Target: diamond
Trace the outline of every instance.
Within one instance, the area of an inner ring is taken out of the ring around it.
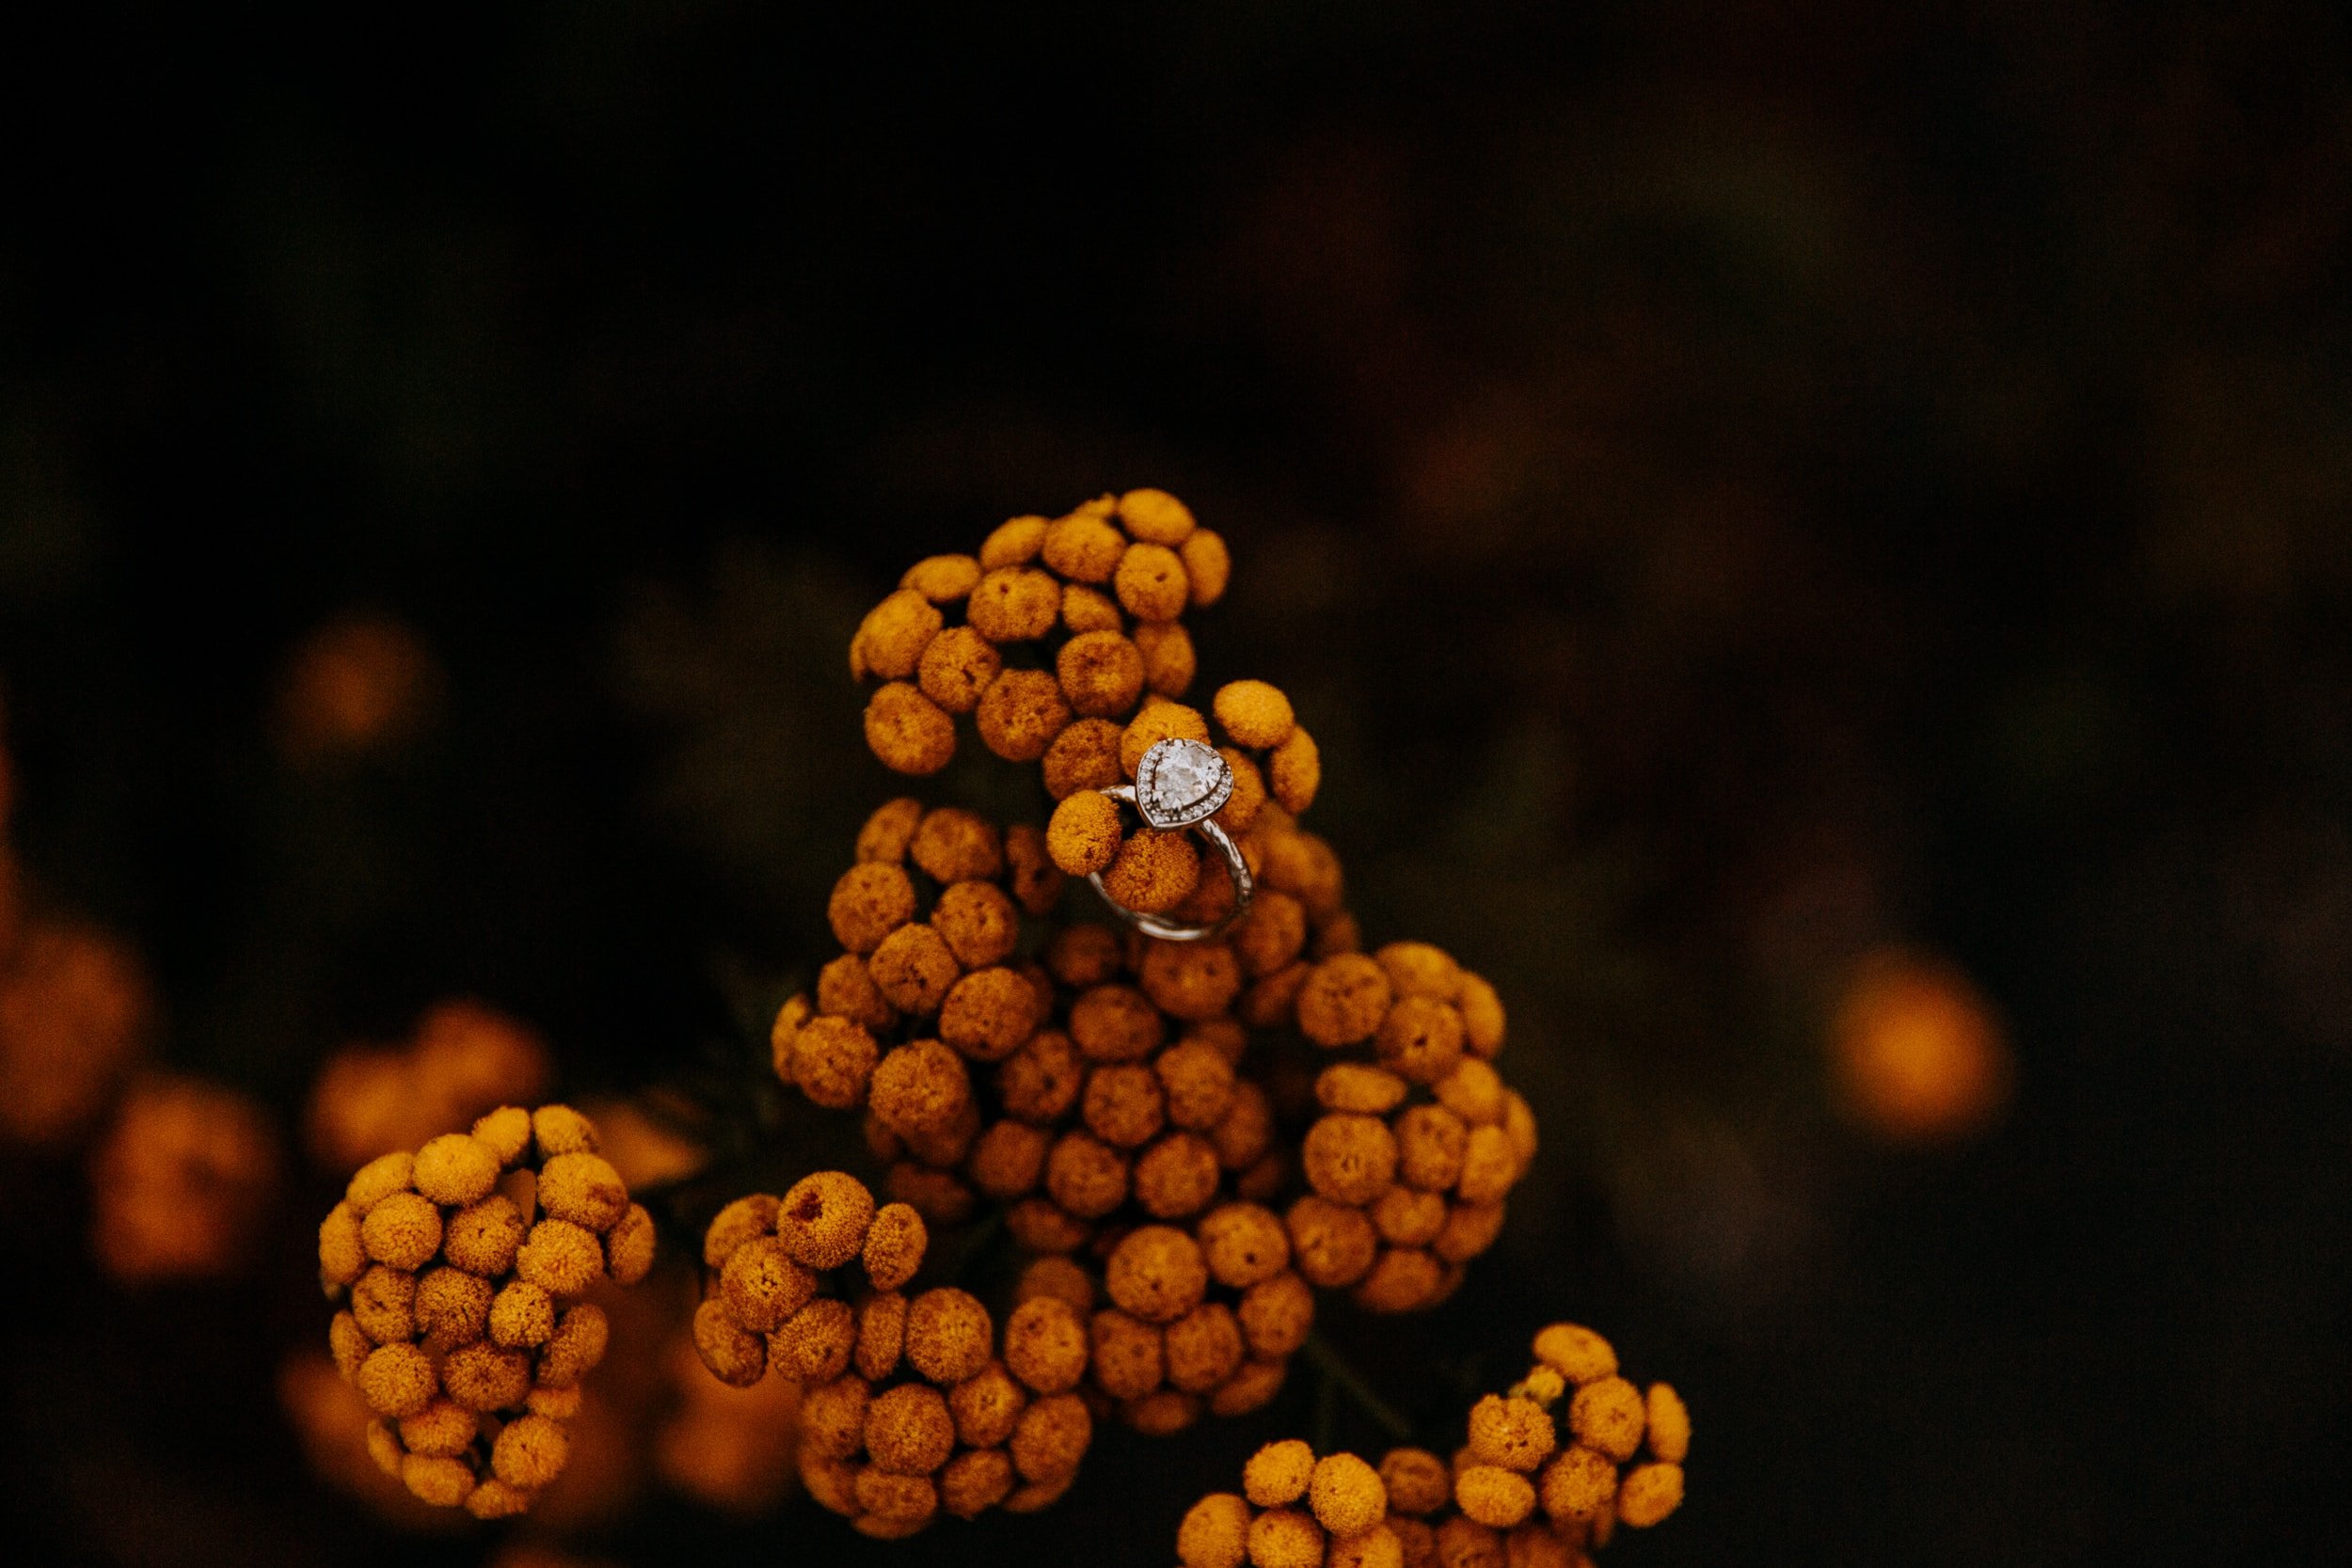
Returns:
[[[1142,756],[1136,778],[1136,809],[1150,826],[1165,831],[1186,827],[1213,816],[1230,799],[1233,786],[1232,774],[1224,758],[1210,747],[1191,739],[1171,737],[1155,743]]]

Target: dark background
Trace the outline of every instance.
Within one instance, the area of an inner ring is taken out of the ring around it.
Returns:
[[[1306,4],[855,9],[612,2],[260,13],[80,5],[0,23],[0,651],[22,856],[42,895],[133,939],[157,977],[168,1061],[241,1084],[292,1117],[325,1051],[474,991],[546,1029],[572,1090],[657,1083],[736,1031],[729,988],[821,959],[821,904],[858,817],[893,786],[860,750],[847,633],[909,561],[1111,487],[1166,485],[1232,542],[1235,592],[1194,625],[1207,675],[1279,681],[1326,746],[1321,804],[1371,935],[1441,941],[1501,984],[1547,1144],[1502,1247],[1429,1319],[1328,1326],[1432,1437],[1555,1316],[1592,1322],[1692,1401],[1699,1433],[1683,1513],[1609,1554],[1624,1563],[2322,1562],[2351,1555],[2352,618],[2352,86],[2343,28],[2319,7]],[[267,1389],[279,1349],[324,1323],[300,1278],[318,1181],[285,1197],[286,1255],[246,1281],[122,1295],[84,1260],[74,1171],[9,1161],[7,1556],[148,1563],[466,1559],[496,1537],[402,1541],[308,1477]],[[1894,940],[1948,954],[2006,1018],[2019,1076],[2005,1117],[1955,1148],[1887,1149],[1834,1117],[1820,1044],[1824,988],[1842,957]],[[1165,1561],[1182,1506],[1311,1414],[1305,1382],[1269,1414],[1157,1444],[1107,1435],[1061,1508],[858,1554],[896,1560]],[[351,768],[296,769],[271,744],[271,695],[292,647],[331,616],[396,615],[438,659],[442,699],[413,742]],[[613,1561],[830,1560],[852,1538],[807,1505],[749,1528],[657,1502],[582,1547]]]

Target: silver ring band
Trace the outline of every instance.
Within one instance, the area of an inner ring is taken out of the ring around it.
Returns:
[[[1209,925],[1185,925],[1127,908],[1108,894],[1100,872],[1089,873],[1089,879],[1110,911],[1123,922],[1149,936],[1172,942],[1211,939],[1224,932],[1247,911],[1254,893],[1254,879],[1243,854],[1226,829],[1213,820],[1203,819],[1188,825],[1222,855],[1235,893],[1233,908],[1218,920]],[[1136,802],[1134,786],[1124,784],[1102,791],[1108,798],[1132,805]]]
[[[1187,926],[1128,908],[1110,895],[1098,870],[1088,879],[1115,916],[1147,935],[1169,942],[1201,941],[1223,932],[1247,911],[1253,894],[1253,879],[1246,860],[1229,833],[1212,818],[1232,796],[1235,782],[1225,759],[1204,742],[1169,736],[1152,744],[1143,754],[1136,770],[1136,782],[1100,791],[1107,798],[1132,806],[1148,826],[1166,832],[1187,827],[1198,832],[1222,854],[1234,890],[1234,906],[1220,919],[1208,925]]]

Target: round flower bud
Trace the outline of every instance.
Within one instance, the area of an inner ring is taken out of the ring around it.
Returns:
[[[849,1459],[864,1447],[866,1416],[869,1402],[870,1386],[863,1378],[850,1374],[810,1388],[803,1395],[799,1415],[802,1443],[833,1459]]]
[[[1506,1015],[1502,1005],[1493,987],[1482,977],[1465,972],[1462,976],[1460,995],[1454,1000],[1463,1019],[1466,1043],[1471,1051],[1482,1057],[1493,1057],[1505,1042]]]
[[[436,1204],[456,1206],[473,1203],[487,1196],[497,1184],[501,1164],[495,1149],[467,1134],[452,1133],[431,1139],[418,1151],[412,1174],[417,1192]]]
[[[1058,801],[1086,791],[1108,790],[1123,782],[1119,764],[1121,727],[1102,718],[1080,718],[1063,729],[1049,747],[1041,763],[1042,780],[1049,795]]]
[[[888,768],[904,775],[922,776],[937,772],[952,756],[956,746],[952,718],[915,686],[895,680],[877,689],[869,700],[864,715],[864,732],[870,752]]]
[[[1139,543],[1129,546],[1121,556],[1113,578],[1113,590],[1123,608],[1142,622],[1166,622],[1175,620],[1190,603],[1191,588],[1183,562],[1176,551],[1164,546]]]
[[[610,1342],[610,1323],[602,1309],[593,1304],[581,1303],[564,1310],[554,1332],[538,1355],[537,1379],[543,1385],[558,1388],[570,1386],[599,1364]]]
[[[1387,1124],[1376,1117],[1334,1112],[1320,1117],[1308,1132],[1302,1148],[1302,1168],[1315,1191],[1332,1201],[1360,1208],[1368,1205],[1393,1182],[1397,1162],[1397,1144]]]
[[[1382,1117],[1402,1103],[1410,1086],[1394,1073],[1363,1063],[1339,1063],[1324,1069],[1315,1080],[1314,1091],[1317,1101],[1327,1110]]]
[[[1217,722],[1237,744],[1258,751],[1278,747],[1295,731],[1295,720],[1290,701],[1279,689],[1259,679],[1232,682],[1217,689],[1211,707]]]
[[[1046,1192],[1059,1208],[1081,1220],[1098,1218],[1117,1208],[1129,1196],[1131,1173],[1129,1164],[1119,1152],[1088,1132],[1073,1131],[1056,1140],[1048,1153],[1045,1170]]]
[[[454,1457],[464,1453],[476,1436],[478,1426],[476,1415],[446,1398],[437,1399],[421,1412],[398,1423],[401,1445],[409,1452],[437,1457]]]
[[[581,1293],[603,1275],[603,1253],[596,1234],[572,1222],[550,1218],[534,1225],[516,1256],[516,1271],[518,1276],[561,1298]]]
[[[1439,1102],[1472,1126],[1500,1125],[1506,1108],[1505,1088],[1494,1069],[1483,1060],[1467,1056],[1433,1088]]]
[[[1691,1421],[1687,1407],[1672,1386],[1662,1382],[1651,1385],[1645,1397],[1647,1442],[1651,1452],[1657,1459],[1678,1465],[1687,1458],[1691,1434]]]
[[[505,1483],[525,1491],[534,1491],[548,1484],[562,1472],[569,1457],[569,1441],[562,1425],[545,1417],[528,1414],[503,1426],[493,1448],[492,1464],[497,1477]]]
[[[1246,1560],[1251,1511],[1246,1499],[1236,1494],[1222,1493],[1206,1496],[1189,1509],[1180,1524],[1176,1551],[1184,1568],[1240,1568]]]
[[[355,1282],[368,1266],[359,1216],[347,1201],[339,1202],[319,1227],[320,1279],[329,1294]]]
[[[1177,622],[1140,624],[1134,628],[1133,639],[1144,660],[1147,687],[1152,693],[1169,699],[1180,698],[1188,689],[1197,673],[1197,653],[1186,629]]]
[[[1559,1371],[1567,1381],[1581,1386],[1611,1377],[1618,1370],[1617,1357],[1609,1341],[1590,1328],[1569,1323],[1554,1323],[1538,1332],[1534,1340],[1533,1351],[1539,1360]]]
[[[1005,668],[984,692],[975,712],[976,723],[984,744],[995,754],[1009,761],[1030,762],[1042,757],[1057,736],[1072,721],[1072,709],[1055,677],[1042,671]]]
[[[1165,1121],[1164,1095],[1155,1073],[1148,1067],[1133,1063],[1097,1067],[1089,1073],[1080,1108],[1089,1130],[1105,1142],[1120,1148],[1136,1148],[1155,1135]]]
[[[1204,608],[1216,602],[1223,594],[1230,579],[1231,563],[1229,551],[1221,536],[1208,529],[1195,529],[1179,546],[1179,556],[1188,578],[1190,604],[1198,608]]]
[[[856,1325],[850,1307],[835,1298],[811,1300],[767,1338],[771,1365],[777,1375],[803,1384],[833,1381],[848,1370],[856,1345]]]
[[[1437,1256],[1453,1263],[1463,1263],[1486,1250],[1500,1233],[1505,1215],[1505,1206],[1500,1202],[1483,1204],[1456,1202],[1449,1206],[1444,1225],[1430,1248]]]
[[[519,1162],[531,1140],[531,1122],[529,1111],[517,1106],[502,1106],[479,1118],[472,1126],[471,1135],[492,1149],[502,1166],[512,1166]]]
[[[742,1244],[727,1259],[720,1276],[720,1295],[732,1320],[744,1330],[760,1334],[772,1332],[811,1299],[816,1291],[817,1275],[792,1259],[778,1238],[763,1235]]]
[[[778,1205],[775,1220],[776,1235],[789,1258],[804,1268],[822,1271],[837,1268],[860,1254],[876,1211],[871,1194],[861,1181],[840,1171],[813,1172],[794,1184]]]
[[[1171,1220],[1185,1218],[1202,1212],[1216,1196],[1221,1172],[1213,1145],[1197,1133],[1179,1132],[1158,1139],[1136,1158],[1132,1174],[1133,1190],[1140,1206],[1154,1218]]]
[[[1143,1398],[1162,1384],[1166,1368],[1164,1338],[1160,1330],[1113,1307],[1095,1312],[1089,1323],[1089,1370],[1097,1386],[1114,1399],[1130,1400]]]
[[[1385,1248],[1353,1291],[1358,1304],[1370,1311],[1392,1313],[1419,1310],[1436,1303],[1445,1291],[1445,1274],[1436,1257],[1414,1246]]]
[[[770,1194],[754,1194],[732,1201],[720,1211],[707,1228],[703,1256],[706,1266],[722,1269],[736,1248],[757,1236],[772,1235],[780,1201]]]
[[[1224,1119],[1211,1130],[1211,1140],[1216,1147],[1221,1166],[1230,1171],[1241,1170],[1256,1164],[1271,1146],[1274,1132],[1272,1106],[1264,1089],[1255,1082],[1238,1081],[1232,1101]]]
[[[828,1109],[850,1110],[863,1103],[880,1051],[868,1031],[844,1019],[820,1017],[813,1019],[795,1035],[791,1052],[791,1080],[812,1102]]]
[[[989,1361],[993,1348],[993,1323],[986,1307],[969,1293],[951,1287],[926,1291],[914,1298],[910,1307],[906,1351],[908,1359],[924,1377],[945,1387],[977,1374]]]
[[[1290,1243],[1281,1220],[1269,1210],[1253,1203],[1228,1203],[1213,1211],[1201,1220],[1198,1233],[1207,1269],[1217,1283],[1242,1290],[1278,1275],[1289,1265]]]
[[[1195,531],[1195,519],[1184,503],[1165,491],[1141,487],[1125,493],[1118,501],[1118,515],[1133,539],[1168,546],[1178,546]]]
[[[1060,800],[1046,828],[1048,851],[1057,868],[1072,876],[1084,876],[1106,869],[1113,862],[1121,847],[1123,831],[1117,803],[1094,789],[1082,789]]]
[[[925,647],[915,673],[918,690],[941,710],[949,715],[971,713],[1003,669],[1002,657],[993,645],[967,626],[945,628]]]
[[[1067,1258],[1036,1258],[1025,1266],[1016,1285],[1016,1301],[1025,1301],[1042,1295],[1048,1295],[1066,1302],[1081,1313],[1092,1311],[1095,1295],[1093,1281],[1082,1267]]]
[[[363,1246],[368,1258],[395,1268],[413,1272],[422,1267],[437,1254],[443,1238],[440,1213],[430,1200],[413,1192],[398,1192],[387,1196],[369,1209],[361,1226]]]
[[[1009,896],[992,882],[981,881],[956,882],[944,891],[930,921],[965,969],[976,970],[1004,961],[1012,952],[1019,930],[1019,914]]]
[[[871,1383],[881,1383],[897,1370],[902,1357],[909,1307],[905,1297],[896,1291],[866,1295],[852,1309],[855,1325],[855,1339],[851,1360],[857,1373]]]
[[[882,996],[894,1006],[908,1014],[922,1015],[937,1012],[961,971],[946,942],[929,923],[915,922],[899,927],[882,942],[869,959],[869,971]],[[800,1060],[796,1048],[795,1068],[797,1075]]]
[[[1123,907],[1143,913],[1164,913],[1179,906],[1200,882],[1201,858],[1188,832],[1164,832],[1146,827],[1138,829],[1122,842],[1109,865],[1102,871],[1104,891]]]
[[[1058,1031],[1041,1030],[1001,1064],[996,1072],[996,1088],[1007,1114],[1033,1124],[1053,1124],[1075,1105],[1083,1087],[1085,1069],[1070,1037]]]
[[[869,1225],[862,1250],[863,1266],[870,1283],[879,1291],[896,1291],[913,1278],[922,1263],[928,1245],[928,1232],[920,1214],[906,1203],[890,1203],[878,1210]]]
[[[439,1386],[432,1362],[419,1348],[404,1342],[381,1346],[369,1354],[359,1368],[357,1382],[361,1396],[375,1414],[395,1419],[418,1415],[430,1403]]]
[[[407,1454],[401,1464],[401,1479],[414,1496],[434,1507],[458,1507],[476,1487],[473,1472],[467,1465],[455,1459],[420,1454]]]
[[[1044,565],[1062,576],[1081,583],[1098,583],[1111,580],[1128,543],[1120,531],[1097,512],[1083,510],[1054,521],[1047,530],[1040,550]]]
[[[1471,1465],[1454,1478],[1454,1498],[1465,1516],[1495,1529],[1507,1529],[1525,1520],[1535,1505],[1535,1493],[1533,1484],[1522,1475],[1491,1465]]]
[[[969,1520],[1005,1500],[1015,1485],[1016,1474],[1009,1456],[1001,1449],[992,1447],[960,1453],[940,1474],[937,1481],[942,1507],[958,1517]]]
[[[1357,1209],[1337,1203],[1317,1195],[1310,1195],[1295,1201],[1285,1216],[1295,1267],[1310,1283],[1327,1289],[1352,1285],[1371,1268],[1378,1249],[1377,1237],[1368,1217]]]
[[[1375,1467],[1351,1452],[1325,1456],[1314,1465],[1307,1495],[1312,1513],[1325,1529],[1336,1537],[1359,1536],[1378,1525],[1388,1510],[1386,1488]]]
[[[1177,1389],[1195,1394],[1206,1393],[1219,1386],[1237,1369],[1245,1355],[1245,1340],[1234,1312],[1221,1302],[1204,1302],[1165,1328],[1163,1340],[1167,1380]]]
[[[510,1283],[498,1292],[491,1307],[486,1328],[493,1343],[511,1349],[535,1347],[547,1341],[554,1333],[555,1314],[552,1297],[543,1289],[519,1279]]]
[[[1621,1523],[1637,1528],[1646,1528],[1660,1523],[1679,1506],[1684,1493],[1684,1474],[1680,1465],[1670,1463],[1642,1465],[1627,1473],[1620,1483],[1616,1502],[1616,1516]]]
[[[477,1341],[487,1332],[488,1313],[495,1294],[489,1282],[459,1267],[443,1267],[431,1270],[418,1283],[413,1308],[415,1329],[430,1349],[448,1351]]]
[[[328,1339],[330,1354],[339,1373],[347,1382],[356,1383],[360,1368],[374,1348],[374,1344],[358,1325],[353,1313],[347,1310],[337,1313],[330,1322]]]
[[[1164,1037],[1165,1022],[1147,997],[1130,986],[1112,984],[1093,987],[1078,996],[1070,1009],[1069,1033],[1080,1052],[1092,1061],[1110,1063],[1140,1061],[1156,1051]]]
[[[1480,1400],[1470,1412],[1468,1425],[1470,1451],[1477,1463],[1526,1473],[1534,1471],[1553,1450],[1558,1441],[1550,1414],[1533,1400],[1488,1394]]]
[[[1245,1360],[1230,1378],[1209,1396],[1210,1414],[1229,1419],[1265,1407],[1279,1392],[1287,1374],[1287,1361]]]
[[[877,1466],[899,1475],[930,1475],[945,1465],[955,1448],[955,1429],[945,1399],[938,1389],[920,1384],[905,1384],[875,1396],[868,1406],[865,1433],[866,1447]]]
[[[998,1448],[1009,1440],[1030,1397],[1001,1362],[993,1362],[948,1390],[947,1401],[959,1441],[970,1448]]]
[[[919,593],[903,589],[885,597],[869,611],[852,639],[853,660],[862,662],[866,671],[891,680],[913,674],[927,643],[940,631],[944,619],[940,610]]]
[[[1207,1283],[1207,1269],[1199,1244],[1185,1232],[1165,1225],[1148,1225],[1130,1232],[1113,1251],[1106,1266],[1105,1285],[1110,1297],[1120,1308],[1148,1323],[1166,1323],[1191,1310],[1202,1298]]]
[[[1556,1521],[1587,1520],[1597,1516],[1615,1499],[1619,1479],[1616,1465],[1607,1456],[1580,1445],[1568,1448],[1544,1468],[1540,1480],[1542,1503],[1547,1513]]]
[[[894,1049],[876,1068],[868,1088],[868,1103],[874,1115],[891,1130],[908,1137],[941,1131],[956,1120],[971,1104],[971,1086],[962,1059],[937,1040],[918,1040]]]
[[[1009,567],[988,571],[972,593],[965,610],[969,626],[994,643],[1031,641],[1044,636],[1052,627],[1060,608],[1060,586],[1049,573],[1028,567]]]
[[[1250,1560],[1259,1568],[1317,1568],[1323,1563],[1327,1544],[1324,1532],[1308,1513],[1293,1508],[1278,1508],[1259,1514],[1249,1527],[1248,1546]]]
[[[1270,756],[1267,781],[1272,797],[1295,816],[1310,808],[1319,791],[1321,769],[1319,747],[1305,726],[1295,726]]]
[[[1115,629],[1084,632],[1066,642],[1056,658],[1059,687],[1071,709],[1080,716],[1102,718],[1129,712],[1142,696],[1145,684],[1145,661],[1134,643]]]
[[[914,591],[932,602],[952,602],[968,596],[980,578],[982,568],[974,557],[959,554],[945,554],[926,558],[909,568],[901,579],[900,588]]]
[[[1034,1032],[1042,1013],[1036,989],[1017,971],[1000,966],[981,969],[962,976],[948,990],[940,1008],[939,1029],[942,1039],[961,1053],[981,1061],[1000,1061],[1019,1048]]]
[[[1368,1211],[1380,1238],[1394,1246],[1416,1247],[1429,1244],[1442,1233],[1449,1216],[1448,1205],[1442,1196],[1403,1185],[1393,1185],[1380,1195]]]
[[[852,954],[870,954],[891,933],[913,919],[916,907],[915,888],[905,871],[898,864],[882,862],[863,862],[852,866],[836,880],[828,901],[828,919],[835,938]]]
[[[1424,1449],[1402,1448],[1391,1450],[1381,1461],[1379,1471],[1391,1511],[1418,1517],[1435,1512],[1452,1497],[1452,1472],[1443,1460]]]
[[[650,1273],[657,1252],[657,1228],[649,1212],[643,1205],[631,1203],[605,1237],[607,1270],[617,1283],[627,1286],[640,1282]]]
[[[1115,599],[1098,589],[1077,582],[1065,582],[1061,595],[1061,621],[1064,627],[1074,634],[1101,631],[1123,631],[1126,620]]]
[[[1137,980],[1150,1000],[1167,1015],[1185,1021],[1202,1020],[1225,1014],[1241,990],[1242,975],[1239,961],[1230,945],[1220,942],[1170,942],[1154,941],[1147,942]]]
[[[978,564],[986,571],[1024,564],[1037,556],[1050,523],[1042,516],[1022,516],[1009,520],[991,532],[978,551]]]
[[[1198,1419],[1203,1403],[1198,1396],[1171,1388],[1162,1388],[1120,1407],[1119,1415],[1132,1429],[1147,1436],[1157,1437],[1171,1435],[1188,1427]]]
[[[1397,1119],[1395,1132],[1398,1150],[1398,1176],[1409,1186],[1427,1192],[1451,1191],[1460,1177],[1467,1151],[1469,1131],[1459,1117],[1440,1105],[1418,1105],[1407,1108]]]
[[[482,1413],[512,1408],[522,1402],[531,1388],[532,1359],[525,1353],[494,1347],[485,1339],[453,1351],[442,1363],[442,1382],[452,1399],[468,1409]]]
[[[1089,1364],[1088,1325],[1069,1304],[1050,1296],[1039,1296],[1020,1304],[1007,1322],[1004,1339],[1004,1367],[1027,1388],[1041,1394],[1058,1394],[1076,1387]]]
[[[384,1197],[412,1190],[414,1156],[406,1151],[397,1151],[370,1161],[353,1175],[346,1186],[344,1200],[362,1220]]]
[[[371,1340],[378,1344],[413,1338],[416,1330],[413,1310],[418,1286],[417,1275],[403,1270],[375,1265],[369,1268],[352,1290],[351,1307],[353,1318]]]
[[[1420,995],[1400,996],[1381,1022],[1377,1035],[1377,1051],[1383,1064],[1416,1084],[1434,1085],[1446,1078],[1462,1059],[1464,1031],[1460,1015],[1451,1004]]]
[[[1387,976],[1374,960],[1359,954],[1342,954],[1316,963],[1298,994],[1296,1005],[1298,1028],[1311,1040],[1328,1049],[1351,1045],[1372,1037],[1388,1013],[1392,998]]]
[[[546,1163],[539,1174],[536,1190],[539,1206],[550,1215],[602,1233],[615,1226],[630,1206],[628,1192],[616,1169],[598,1154],[579,1152],[557,1155]]]
[[[1505,1196],[1520,1173],[1519,1158],[1503,1129],[1494,1126],[1472,1127],[1466,1145],[1463,1170],[1455,1190],[1467,1203],[1493,1203]]]
[[[1639,1448],[1645,1422],[1645,1404],[1639,1391],[1626,1379],[1612,1376],[1581,1386],[1570,1404],[1569,1424],[1581,1443],[1621,1464],[1632,1457]]]
[[[1009,1455],[1023,1478],[1032,1481],[1050,1481],[1064,1479],[1075,1471],[1091,1441],[1092,1420],[1085,1402],[1074,1394],[1059,1394],[1038,1399],[1023,1412],[1009,1445]]]

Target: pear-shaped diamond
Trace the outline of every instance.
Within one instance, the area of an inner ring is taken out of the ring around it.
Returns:
[[[1137,810],[1150,826],[1165,831],[1185,827],[1213,816],[1230,799],[1233,786],[1232,775],[1224,758],[1209,746],[1191,739],[1172,737],[1155,743],[1144,753],[1137,769],[1135,787]]]

